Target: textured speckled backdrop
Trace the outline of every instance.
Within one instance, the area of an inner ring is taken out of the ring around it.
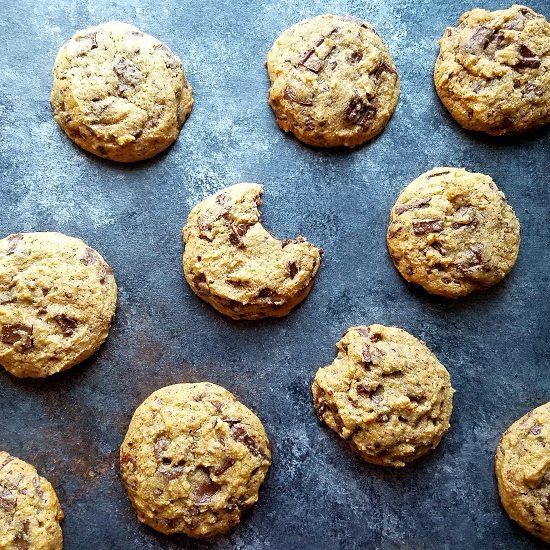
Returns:
[[[476,1],[382,0],[276,0],[269,2],[238,0],[56,0],[4,0],[0,5],[0,235],[18,231],[57,230],[82,238],[99,250],[113,267],[119,286],[119,308],[108,342],[96,356],[79,367],[45,381],[20,381],[0,371],[0,447],[34,464],[55,486],[66,514],[63,526],[67,549],[150,549],[154,548],[243,549],[402,549],[478,548],[527,549],[543,547],[509,520],[499,505],[493,470],[493,455],[502,430],[528,410],[550,399],[549,284],[550,266],[549,132],[501,140],[465,132],[446,113],[434,93],[431,74],[439,35]],[[138,523],[117,475],[117,451],[135,407],[155,389],[172,383],[206,380],[226,386],[261,417],[274,445],[274,462],[258,503],[231,535],[202,542],[160,536]],[[152,161],[129,167],[96,159],[73,146],[50,115],[51,66],[58,48],[76,29],[111,19],[127,21],[163,40],[182,57],[195,94],[196,105],[175,146]],[[399,472],[363,464],[327,429],[318,425],[310,399],[310,384],[317,368],[333,361],[336,342],[349,325],[376,322],[399,325],[425,340],[448,368],[457,391],[451,430],[434,454]],[[371,21],[389,45],[402,79],[402,94],[396,113],[383,135],[353,152],[312,150],[278,130],[266,101],[268,81],[263,62],[270,45],[282,30],[300,19],[325,12],[350,13]],[[394,269],[385,249],[386,219],[399,190],[420,173],[436,165],[454,165],[491,174],[508,197],[522,222],[522,249],[515,269],[499,287],[456,302],[436,298],[405,284]],[[327,251],[315,287],[305,303],[285,319],[253,323],[229,321],[193,295],[181,277],[181,228],[192,205],[218,188],[244,180],[265,184],[263,213],[267,226],[283,239],[300,233]],[[550,16],[548,0],[532,0],[531,7]],[[498,0],[484,0],[487,8],[506,7]]]

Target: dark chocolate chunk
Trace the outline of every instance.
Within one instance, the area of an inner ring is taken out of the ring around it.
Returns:
[[[168,448],[171,442],[171,440],[164,436],[160,436],[154,443],[153,448],[153,454],[156,458],[160,460],[163,456],[165,452]]]
[[[370,103],[368,99],[364,100],[355,95],[349,102],[344,114],[345,120],[351,123],[356,124],[364,128],[368,128],[372,122],[376,114],[377,110],[376,100],[374,98]]]
[[[384,62],[382,62],[372,74],[373,74],[375,80],[379,80],[383,73],[387,72],[391,74],[396,74],[396,72],[391,66]]]
[[[536,68],[540,67],[541,63],[541,59],[536,53],[531,50],[525,45],[521,44],[519,50],[520,59],[514,67],[523,68]]]
[[[429,205],[431,198],[425,198],[423,199],[408,201],[408,202],[397,206],[395,210],[396,214],[401,214],[406,211],[423,208]]]
[[[119,78],[124,84],[136,87],[141,81],[143,77],[143,74],[138,68],[135,64],[123,57],[114,64],[113,69]]]
[[[193,495],[197,504],[204,504],[210,501],[215,494],[220,490],[221,486],[213,481],[208,481],[201,484],[194,490]]]
[[[13,254],[17,247],[19,243],[23,238],[23,234],[19,233],[15,234],[13,234],[8,236],[7,238],[10,244],[9,245],[5,253],[6,255],[10,255]]]
[[[362,350],[362,359],[365,364],[372,364],[372,357],[368,346],[364,346]]]
[[[538,96],[543,96],[544,92],[544,88],[542,86],[529,82],[524,87],[524,93],[528,94],[532,94]]]
[[[229,240],[231,244],[240,248],[245,248],[241,238],[246,234],[248,230],[253,224],[240,223],[242,224],[235,224],[231,223],[228,227],[229,231]]]
[[[269,298],[275,295],[275,293],[272,289],[266,288],[264,288],[260,290],[257,296],[259,298]]]
[[[33,332],[33,327],[18,323],[6,324],[2,326],[2,343],[10,345],[20,342],[23,350],[27,350],[33,347],[33,340],[32,336]]]
[[[178,478],[182,476],[185,469],[184,464],[176,464],[172,465],[171,463],[165,464],[164,463],[157,468],[156,473],[169,480],[173,480]]]
[[[283,93],[283,97],[288,100],[303,106],[312,106],[313,104],[312,100],[306,99],[299,99],[296,95],[293,89],[289,87],[286,87]]]
[[[107,280],[107,278],[111,278],[113,273],[112,269],[106,263],[102,263],[101,267],[102,271],[102,274],[99,280],[101,285],[105,285]]]
[[[221,465],[212,471],[217,476],[219,476],[226,472],[226,471],[234,465],[236,461],[232,458],[228,457],[225,457],[225,458]]]
[[[16,507],[17,502],[15,497],[11,491],[5,486],[0,494],[0,509],[8,512],[13,511]]]
[[[293,279],[296,275],[298,272],[297,263],[293,261],[288,263],[287,268],[287,272],[290,278]]]
[[[254,454],[256,455],[260,454],[256,441],[246,430],[242,425],[237,424],[230,427],[231,433],[234,440],[243,444]]]
[[[72,335],[78,325],[79,322],[65,314],[59,314],[54,317],[55,321],[61,329],[64,336],[68,337]]]
[[[30,550],[30,544],[28,540],[27,541],[27,537],[29,530],[30,522],[27,518],[23,522],[21,531],[17,534],[13,542],[17,550]]]
[[[98,257],[94,250],[88,247],[87,246],[84,256],[79,261],[85,265],[91,265],[97,262],[98,261]]]
[[[481,51],[485,49],[495,34],[495,30],[483,26],[477,28],[472,35],[469,40],[467,50],[476,53]]]
[[[358,63],[363,57],[363,53],[360,51],[353,51],[350,56],[350,59],[351,63]]]
[[[413,222],[413,230],[416,235],[422,235],[428,233],[441,232],[444,228],[444,224],[442,220],[438,219],[430,219],[426,220],[422,220]]]
[[[529,429],[530,433],[536,436],[540,435],[541,433],[541,428],[539,425],[535,424]]]
[[[364,326],[358,326],[356,329],[356,330],[361,336],[368,337],[370,336],[370,330],[368,327]]]
[[[316,74],[320,72],[324,65],[324,61],[319,58],[316,53],[314,47],[306,51],[298,63],[303,66],[307,69]]]
[[[445,256],[447,255],[447,251],[439,241],[434,241],[430,246],[440,254],[442,255],[440,256]]]

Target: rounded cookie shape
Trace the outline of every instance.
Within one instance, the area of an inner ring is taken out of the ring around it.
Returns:
[[[271,447],[263,426],[259,419],[227,390],[211,383],[169,385],[153,393],[136,410],[120,450],[120,470],[126,489],[140,521],[165,534],[183,533],[191,537],[205,537],[225,533],[239,523],[242,513],[257,502],[259,490],[271,463]]]
[[[184,122],[190,113],[193,105],[192,89],[186,79],[181,61],[170,49],[155,38],[128,24],[114,21],[78,31],[61,48],[56,58],[53,70],[54,81],[51,96],[51,105],[55,119],[69,137],[82,148],[98,156],[121,162],[131,162],[151,158],[165,149],[175,141]]]
[[[222,313],[234,319],[258,319],[271,316],[278,317],[286,315],[308,295],[319,267],[323,251],[309,243],[302,236],[292,240],[277,240],[263,226],[258,208],[261,203],[262,186],[254,183],[242,183],[224,189],[195,206],[190,213],[183,234],[185,245],[183,264],[185,277],[194,292]]]
[[[503,435],[496,452],[495,468],[501,502],[509,516],[526,530],[550,544],[550,402],[531,411],[510,426]]]
[[[508,204],[504,195],[489,176],[456,168],[440,167],[426,172],[409,184],[401,193],[391,211],[387,239],[388,248],[394,264],[406,280],[423,286],[428,292],[451,298],[455,298],[496,284],[512,269],[518,256],[520,241],[520,224],[513,210]]]
[[[64,515],[53,487],[45,478],[39,476],[35,468],[29,464],[0,450],[0,548],[6,549],[31,550],[61,550],[63,545],[62,531],[60,525]]]
[[[525,6],[514,5],[507,9],[490,12],[482,9],[475,9],[462,15],[457,28],[448,27],[439,42],[440,52],[435,65],[434,80],[438,95],[451,114],[464,128],[499,135],[514,134],[545,125],[550,122],[550,24],[544,17]]]
[[[376,325],[351,327],[337,344],[338,355],[332,364],[317,371],[312,387],[314,405],[320,419],[349,443],[351,449],[367,462],[387,466],[400,467],[424,455],[436,447],[450,426],[453,393],[449,373],[425,344],[402,329]]]
[[[117,286],[111,269],[98,252],[89,247],[79,239],[52,232],[17,233],[0,240],[0,364],[16,377],[44,377],[67,369],[81,362],[97,351],[106,338],[115,312],[117,299]]]
[[[307,144],[324,147],[343,146],[352,147],[370,140],[383,130],[395,110],[399,95],[399,79],[394,62],[384,42],[369,24],[355,17],[326,14],[299,22],[281,34],[267,55],[267,68],[271,82],[269,101],[281,129],[292,132],[298,139]]]

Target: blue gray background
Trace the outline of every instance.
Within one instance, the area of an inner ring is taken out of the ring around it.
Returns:
[[[549,355],[550,133],[546,130],[520,137],[497,139],[464,131],[450,118],[433,90],[432,73],[439,35],[477,2],[412,0],[275,0],[271,2],[236,0],[112,0],[68,1],[6,0],[0,5],[0,205],[0,233],[55,230],[82,238],[106,257],[119,283],[119,309],[108,342],[95,357],[71,371],[44,381],[20,381],[0,371],[0,447],[34,464],[55,485],[66,515],[63,527],[67,549],[151,549],[155,548],[242,549],[531,549],[543,547],[508,519],[498,501],[492,458],[501,433],[522,414],[550,399]],[[117,452],[132,413],[145,397],[163,385],[205,379],[225,386],[260,416],[273,442],[274,462],[257,504],[232,534],[203,542],[164,537],[139,524],[117,475]],[[197,103],[175,146],[152,161],[126,167],[98,159],[76,148],[58,128],[50,113],[51,68],[58,48],[75,30],[112,19],[129,22],[162,40],[182,57]],[[310,398],[310,385],[316,369],[333,361],[336,342],[349,325],[377,323],[399,325],[424,340],[449,369],[456,392],[452,428],[435,453],[399,472],[361,463],[335,435],[317,422]],[[298,20],[325,12],[348,13],[370,20],[387,42],[401,75],[402,93],[395,115],[379,138],[353,151],[326,151],[309,148],[278,130],[267,102],[266,52],[280,32]],[[485,293],[454,301],[439,299],[403,282],[391,263],[384,244],[388,213],[400,189],[425,170],[446,164],[491,174],[517,212],[522,224],[522,247],[516,267],[503,283]],[[196,297],[181,277],[181,230],[191,206],[213,191],[240,181],[261,181],[265,186],[264,218],[268,227],[282,239],[301,234],[326,250],[324,260],[311,296],[287,318],[254,323],[229,321]],[[532,0],[530,6],[550,17],[548,0]],[[506,7],[501,1],[485,0],[484,6],[494,9]]]

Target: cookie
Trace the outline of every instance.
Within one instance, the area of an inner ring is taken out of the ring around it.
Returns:
[[[520,241],[520,225],[515,213],[508,204],[504,195],[489,176],[456,168],[440,167],[428,171],[409,184],[401,193],[391,211],[387,239],[388,248],[394,264],[406,280],[423,286],[428,292],[451,298],[455,298],[492,286],[498,282],[512,269],[518,256]]]
[[[312,388],[314,406],[320,419],[347,441],[353,451],[365,461],[383,466],[400,467],[424,455],[436,447],[450,426],[453,393],[449,373],[425,344],[402,329],[375,324],[368,327],[364,326],[351,327],[337,344],[338,355],[332,364],[317,371]]]
[[[258,208],[261,203],[262,186],[254,183],[242,183],[227,188],[206,199],[193,208],[183,231],[185,246],[183,265],[185,277],[194,292],[222,313],[234,319],[258,319],[271,316],[278,317],[286,315],[309,294],[320,265],[322,250],[309,243],[302,237],[291,240],[277,240],[263,226]]]
[[[526,131],[548,124],[550,120],[550,25],[545,17],[524,6],[514,4],[511,8],[491,12],[481,9],[475,9],[462,15],[457,28],[448,27],[439,42],[440,52],[435,65],[434,76],[435,87],[441,100],[451,114],[464,128],[494,135],[507,135]]]
[[[501,502],[509,516],[526,530],[550,544],[550,402],[531,411],[517,421],[504,433],[496,452],[495,468]]]
[[[278,126],[286,132],[291,132],[301,141],[314,146],[327,147],[342,146],[353,147],[372,139],[384,129],[396,108],[399,95],[399,79],[395,65],[385,44],[377,33],[368,23],[353,17],[326,14],[299,22],[281,34],[268,53],[266,62],[271,85],[269,96],[269,103],[275,114]]]
[[[96,352],[107,337],[116,306],[117,296],[117,287],[111,270],[100,254],[78,239],[58,233],[39,232],[35,233],[17,233],[0,240],[0,365],[17,377],[44,377],[67,369],[81,362]]]
[[[205,537],[225,533],[239,523],[242,513],[257,502],[259,489],[271,464],[271,447],[261,421],[228,391],[221,387],[210,383],[170,385],[153,393],[136,410],[120,450],[120,471],[131,501],[140,521],[165,534],[183,533],[191,537]]]
[[[192,89],[186,79],[181,61],[170,49],[155,38],[130,25],[119,22],[110,22],[76,32],[61,48],[56,58],[53,70],[54,81],[51,96],[51,105],[55,119],[68,136],[80,147],[98,156],[120,162],[131,162],[151,158],[165,149],[175,141],[184,122],[190,113],[193,105]]]
[[[4,452],[0,451],[0,548],[8,550],[61,550],[63,545],[62,531],[60,525],[64,515],[53,487],[45,478],[39,476],[35,468],[29,464]]]

